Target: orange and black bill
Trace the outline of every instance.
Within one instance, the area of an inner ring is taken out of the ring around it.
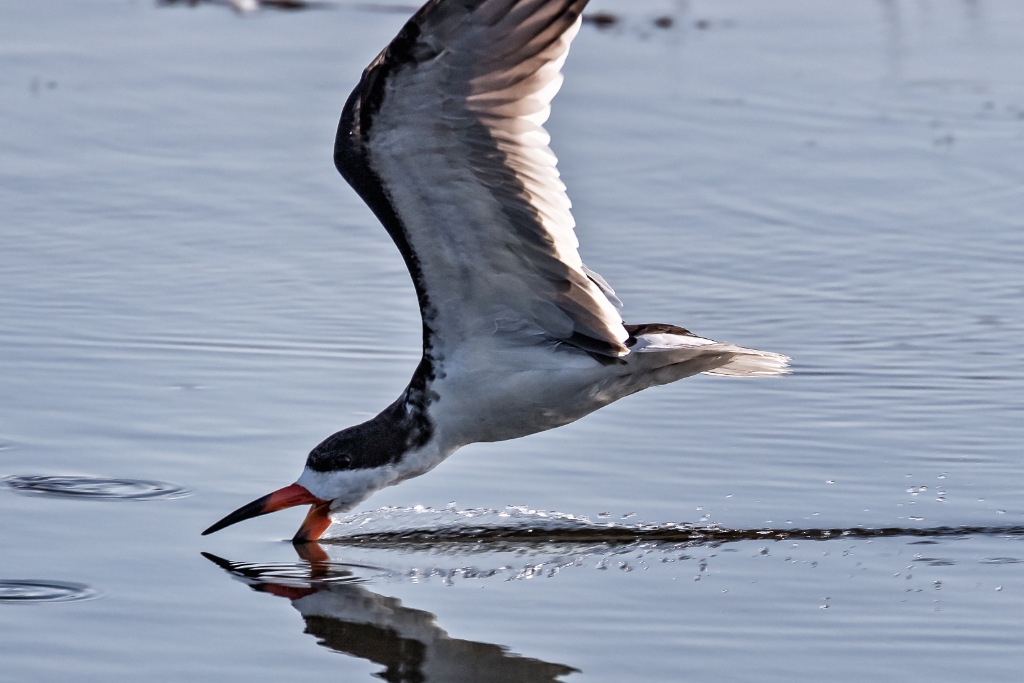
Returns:
[[[213,533],[231,525],[248,519],[295,506],[307,504],[312,506],[302,525],[293,538],[293,543],[303,543],[317,540],[331,524],[330,513],[330,501],[325,501],[314,496],[306,489],[298,484],[292,484],[251,502],[231,513],[202,532],[203,536]]]

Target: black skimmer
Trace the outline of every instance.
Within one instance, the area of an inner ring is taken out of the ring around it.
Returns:
[[[208,534],[245,519],[297,505],[312,505],[293,542],[317,540],[331,523],[330,514],[348,511],[380,489],[426,473],[465,444],[513,439],[568,424],[629,394],[701,373],[734,376],[768,376],[786,373],[788,357],[705,339],[673,324],[626,325],[618,314],[621,303],[604,279],[581,263],[570,207],[543,124],[562,81],[561,69],[588,0],[431,0],[417,12],[369,66],[343,108],[333,154],[338,170],[376,215],[396,244],[411,274],[422,315],[423,356],[402,396],[372,419],[334,434],[313,449],[297,482],[241,507],[203,532]]]

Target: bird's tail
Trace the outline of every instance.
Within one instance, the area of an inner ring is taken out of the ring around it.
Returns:
[[[703,374],[734,377],[755,377],[776,376],[790,373],[789,362],[790,358],[781,354],[750,349],[729,344],[716,344],[715,349],[732,355],[731,359],[722,365],[707,371]]]
[[[691,374],[701,373],[712,375],[739,377],[775,376],[789,373],[788,357],[781,354],[756,350],[696,336],[684,329],[671,325],[649,325],[627,327],[635,340],[630,349],[642,357],[649,355],[660,366],[687,364]]]

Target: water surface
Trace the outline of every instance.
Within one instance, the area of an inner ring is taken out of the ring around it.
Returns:
[[[397,397],[418,361],[419,321],[411,285],[394,245],[332,168],[331,151],[338,114],[360,71],[402,25],[404,14],[349,6],[240,15],[216,4],[52,0],[44,3],[4,2],[0,46],[0,474],[111,495],[47,495],[0,487],[2,595],[70,585],[96,599],[65,602],[0,600],[0,680],[207,680],[450,680],[1016,680],[1024,664],[1024,453],[1024,171],[1024,8],[1009,0],[691,2],[593,3],[618,21],[586,25],[574,45],[549,127],[574,207],[583,258],[618,290],[627,322],[671,322],[711,337],[791,355],[795,374],[769,382],[696,378],[633,396],[568,427],[513,442],[469,446],[427,476],[379,493],[331,531],[319,554],[287,544],[302,514],[283,511],[202,539],[198,532],[239,505],[295,480],[309,449],[334,430],[368,418]],[[121,503],[141,482],[192,493]]]

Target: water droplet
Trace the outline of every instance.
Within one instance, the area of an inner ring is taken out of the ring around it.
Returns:
[[[74,498],[85,498],[111,500],[131,500],[174,499],[189,496],[190,492],[181,487],[163,482],[144,480],[104,478],[83,476],[50,476],[26,475],[5,477],[2,483],[15,490],[27,494]]]
[[[31,602],[66,602],[90,599],[99,596],[95,590],[83,584],[64,582],[37,580],[0,580],[0,602],[24,603]]]

